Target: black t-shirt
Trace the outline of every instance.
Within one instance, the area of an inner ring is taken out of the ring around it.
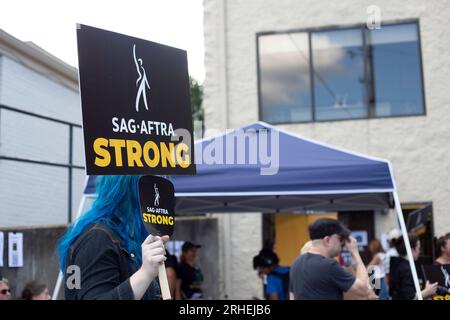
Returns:
[[[390,293],[393,300],[411,300],[415,298],[416,292],[414,282],[408,260],[401,257],[391,257],[389,278],[390,280]]]
[[[181,288],[182,294],[184,299],[198,299],[203,297],[201,286],[203,281],[203,275],[201,271],[198,267],[193,267],[188,264],[184,262],[180,262],[178,266],[177,272],[177,276],[181,281]]]
[[[297,258],[292,265],[290,275],[290,292],[293,292],[296,300],[343,300],[343,293],[349,290],[356,280],[352,274],[346,271],[340,266],[336,260],[326,258],[321,255],[317,254],[306,253]]]
[[[165,266],[166,268],[170,268],[170,267],[174,269],[176,273],[178,266],[177,256],[169,254],[166,250],[166,256],[167,258],[165,262]]]

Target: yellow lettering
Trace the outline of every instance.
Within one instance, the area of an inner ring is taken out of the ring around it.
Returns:
[[[111,160],[111,158],[110,154],[106,148],[108,145],[108,140],[104,138],[98,138],[93,142],[93,147],[94,151],[99,157],[95,156],[95,165],[101,167],[106,167],[110,164]]]
[[[142,167],[147,166],[153,168],[160,166],[164,168],[170,167],[174,168],[178,166],[182,168],[188,168],[191,163],[188,144],[183,143],[175,144],[171,142],[160,142],[159,145],[152,141],[148,141],[142,146],[139,141],[133,140],[98,138],[94,140],[93,147],[95,154],[95,166],[104,167],[110,166],[112,162],[117,167],[122,167],[126,165],[129,167]],[[124,150],[127,155],[125,160],[123,154]]]
[[[148,213],[142,213],[144,222],[157,224],[172,225],[174,224],[174,220],[173,216],[159,215],[152,214]]]
[[[147,165],[152,168],[157,166],[159,162],[160,154],[159,150],[156,144],[152,141],[147,141],[144,145],[143,152],[144,160]],[[150,150],[153,150],[154,156],[153,160],[150,158],[149,153]]]
[[[138,141],[132,140],[127,140],[126,146],[127,145],[128,166],[130,167],[134,167],[135,165],[139,167],[143,167],[143,164],[141,160],[142,152],[141,146],[140,145]]]
[[[167,167],[167,161],[169,161],[169,164],[173,167],[175,167],[174,154],[174,143],[169,143],[169,149],[168,149],[166,144],[162,142],[161,142],[160,146],[161,150],[161,163],[162,167]]]
[[[176,152],[176,160],[180,167],[185,168],[187,168],[190,164],[190,158],[188,152],[187,154],[188,148],[187,144],[181,143],[177,145]],[[183,160],[182,153],[185,152],[185,156]]]
[[[110,139],[109,142],[109,146],[110,146],[114,147],[115,151],[115,158],[116,166],[120,166],[119,167],[123,166],[122,156],[122,152],[121,148],[124,148],[125,146],[125,140],[115,139]]]

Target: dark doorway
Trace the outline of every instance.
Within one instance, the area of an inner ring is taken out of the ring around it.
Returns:
[[[431,264],[436,257],[435,247],[433,241],[434,237],[433,214],[432,202],[427,202],[423,203],[402,203],[402,210],[408,233],[413,234],[420,238],[421,246],[421,254],[418,263]]]
[[[374,211],[359,211],[357,212],[354,211],[350,212],[338,212],[338,220],[345,224],[351,231],[363,231],[367,232],[367,244],[360,247],[360,254],[362,259],[365,264],[369,263],[372,257],[367,245],[375,236],[374,225]]]

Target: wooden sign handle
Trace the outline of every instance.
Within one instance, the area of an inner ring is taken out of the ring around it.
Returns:
[[[163,300],[172,300],[171,295],[167,277],[165,265],[164,263],[159,265],[158,274],[159,283]]]

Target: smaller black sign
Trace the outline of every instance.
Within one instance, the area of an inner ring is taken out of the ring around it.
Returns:
[[[153,235],[162,236],[167,235],[171,236],[173,232],[175,219],[174,215],[175,205],[174,185],[169,180],[157,176],[147,175],[141,177],[139,180],[139,192],[141,211],[141,217],[148,232]]]
[[[433,299],[438,300],[440,299],[435,299],[441,296],[450,296],[450,265],[422,265],[423,278],[431,283],[438,282],[438,289],[436,295]]]

